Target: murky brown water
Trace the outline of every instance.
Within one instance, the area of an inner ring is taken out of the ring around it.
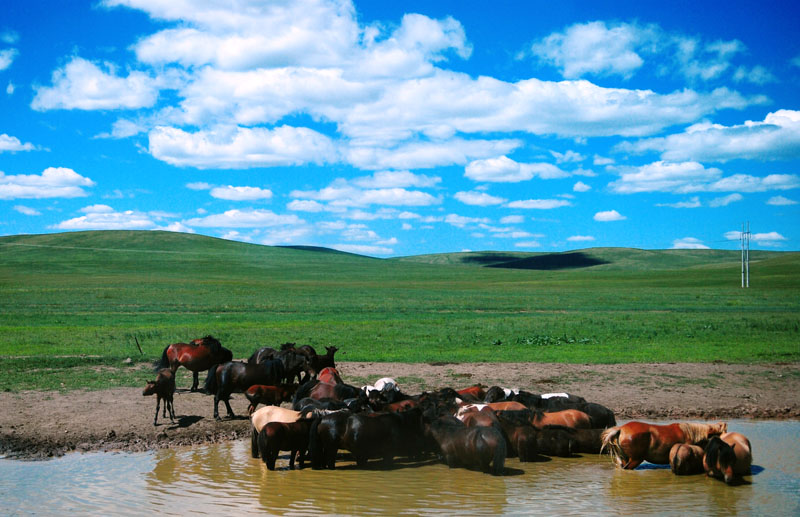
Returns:
[[[754,475],[745,478],[752,483],[735,487],[702,476],[676,477],[666,468],[649,465],[631,472],[615,469],[607,457],[588,456],[524,464],[508,459],[509,475],[498,477],[437,464],[400,464],[393,470],[360,470],[343,461],[336,471],[288,470],[286,457],[280,458],[277,471],[268,471],[260,460],[250,458],[248,442],[137,454],[76,454],[45,462],[0,461],[0,514],[47,514],[139,515],[151,512],[170,515],[194,513],[223,515],[232,513],[290,515],[362,515],[366,514],[435,515],[606,514],[694,514],[800,515],[800,422],[768,422],[731,421],[728,428],[748,435],[754,447]]]

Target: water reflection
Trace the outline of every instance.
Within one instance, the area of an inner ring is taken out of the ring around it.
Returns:
[[[0,459],[0,493],[4,514],[51,514],[76,513],[138,515],[149,512],[170,515],[196,514],[263,513],[274,515],[359,515],[364,514],[443,515],[513,515],[537,513],[577,514],[682,514],[686,513],[800,515],[800,455],[795,442],[800,433],[800,422],[740,422],[730,422],[730,427],[751,437],[756,465],[748,483],[733,488],[703,475],[675,477],[667,468],[649,468],[626,471],[614,468],[608,457],[556,458],[547,462],[521,464],[512,458],[506,462],[512,475],[498,477],[432,463],[402,463],[390,470],[352,468],[352,464],[343,460],[336,471],[288,470],[288,456],[280,457],[275,471],[268,471],[260,460],[250,457],[249,441],[138,454],[76,454],[45,462],[29,463]]]

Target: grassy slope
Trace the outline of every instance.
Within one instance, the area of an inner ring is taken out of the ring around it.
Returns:
[[[153,360],[167,344],[211,333],[242,358],[257,347],[291,341],[317,346],[337,344],[347,360],[636,362],[729,360],[734,361],[799,360],[800,253],[753,253],[751,290],[740,289],[738,254],[708,250],[655,251],[598,248],[582,252],[606,263],[591,268],[543,271],[451,266],[459,255],[380,260],[342,253],[259,246],[193,235],[158,232],[83,232],[77,233],[0,238],[0,367],[9,372],[27,372],[51,356],[92,355],[96,370],[127,358]],[[74,358],[55,358],[40,372],[52,371],[57,387]],[[20,373],[0,382],[0,389],[13,389],[25,382]],[[119,375],[118,384],[137,384],[143,373],[131,376]],[[140,357],[133,337],[137,336],[145,355]]]

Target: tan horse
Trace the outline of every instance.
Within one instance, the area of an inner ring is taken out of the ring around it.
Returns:
[[[672,446],[669,456],[669,462],[672,472],[677,475],[685,475],[698,474],[704,471],[703,461],[704,457],[704,451],[700,446],[681,443]]]
[[[301,417],[301,412],[277,406],[265,406],[253,412],[250,417],[252,426],[251,445],[251,455],[254,459],[259,457],[258,438],[259,433],[268,423],[273,422],[290,423],[298,421]]]
[[[696,445],[704,442],[712,436],[727,432],[727,423],[706,424],[696,423],[676,423],[664,425],[658,425],[634,421],[623,425],[610,428],[602,433],[602,451],[607,450],[617,466],[626,469],[634,469],[644,461],[657,464],[669,464],[669,454],[673,445],[680,443]]]

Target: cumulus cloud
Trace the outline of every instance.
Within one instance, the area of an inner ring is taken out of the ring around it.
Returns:
[[[591,236],[581,235],[574,235],[576,236],[571,236],[567,238],[567,241],[572,242],[590,242],[595,241],[595,237]]]
[[[659,203],[655,206],[660,206],[676,208],[698,208],[702,206],[702,204],[698,196],[693,196],[690,200],[677,202],[673,203]]]
[[[614,209],[609,211],[605,211],[597,212],[593,217],[595,221],[604,222],[610,222],[626,220],[627,218]]]
[[[755,233],[751,234],[750,239],[758,244],[762,246],[779,246],[782,242],[788,239],[776,231],[771,232]],[[729,240],[740,240],[742,235],[741,231],[729,231],[724,234],[725,238]]]
[[[310,129],[287,126],[281,126],[274,129],[237,127],[202,130],[192,133],[177,128],[160,126],[149,132],[149,148],[152,155],[157,158],[173,165],[201,168],[241,168],[297,165],[335,161],[336,153],[335,146],[328,137]]]
[[[642,45],[643,41],[653,37],[650,30],[629,24],[618,24],[610,27],[600,20],[588,23],[571,25],[561,33],[553,33],[542,40],[533,44],[531,50],[539,59],[560,69],[565,78],[577,78],[587,74],[631,76],[644,62],[636,48]]]
[[[519,182],[529,180],[536,176],[545,179],[554,179],[567,177],[571,175],[552,164],[544,163],[519,163],[505,156],[473,161],[466,166],[464,176],[475,181],[484,182]]]
[[[0,134],[0,153],[6,152],[30,151],[35,149],[34,145],[30,143],[23,143],[16,137],[5,134]]]
[[[85,215],[73,218],[51,226],[52,229],[71,230],[136,230],[155,229],[157,225],[148,214],[131,210],[118,212],[108,205],[91,205],[80,209]]]
[[[312,201],[320,203],[326,203],[328,207],[362,207],[372,205],[397,206],[429,206],[441,203],[441,199],[426,192],[397,187],[385,188],[363,188],[359,185],[374,184],[373,181],[366,181],[362,178],[351,181],[340,178],[320,190],[312,190],[306,191],[296,190],[291,192],[290,196],[301,201]],[[407,176],[406,180],[414,180]]]
[[[294,215],[281,215],[265,209],[233,209],[220,214],[213,214],[198,218],[193,218],[183,222],[190,227],[243,228],[255,228],[285,225],[296,225],[305,223],[302,219]]]
[[[779,206],[788,206],[798,204],[798,201],[793,200],[782,196],[772,196],[767,202],[768,205]]]
[[[742,125],[726,126],[704,122],[692,125],[684,132],[663,137],[647,139],[632,143],[628,142],[618,145],[617,150],[630,153],[659,152],[664,160],[675,161],[691,160],[696,161],[716,161],[723,162],[735,159],[748,159],[764,161],[797,159],[800,155],[800,111],[788,110],[778,110],[767,115],[763,121],[747,121]]]
[[[707,245],[703,244],[701,240],[691,237],[684,237],[686,238],[677,239],[673,241],[671,249],[710,249]]]
[[[272,198],[273,194],[271,190],[267,189],[262,189],[257,187],[241,186],[232,186],[228,185],[223,187],[215,187],[210,190],[210,195],[215,198],[234,201],[244,201],[267,200]]]
[[[0,199],[43,198],[69,198],[84,197],[89,194],[83,188],[95,186],[95,182],[88,178],[82,176],[71,169],[60,167],[49,167],[43,171],[41,175],[7,175],[0,171]]]
[[[106,70],[87,60],[75,56],[67,65],[53,72],[52,77],[52,87],[35,87],[36,94],[31,104],[32,109],[42,111],[56,109],[102,110],[123,109],[133,109],[153,106],[158,98],[158,88],[155,80],[144,72],[132,71],[125,77],[119,77],[112,65],[106,64]]]
[[[364,188],[391,188],[398,187],[402,188],[411,187],[423,188],[434,187],[441,182],[441,177],[437,176],[428,176],[420,174],[415,174],[407,171],[380,171],[368,176],[353,178],[352,183],[357,186]]]
[[[724,178],[721,170],[713,167],[707,168],[699,162],[674,162],[660,161],[637,167],[622,167],[618,169],[621,178],[610,183],[609,188],[614,192],[624,194],[647,192],[666,192],[681,193],[704,192],[762,192],[772,190],[787,190],[800,187],[800,177],[793,174],[770,174],[762,177],[743,174],[735,174]]]
[[[578,192],[585,192],[590,191],[592,187],[580,181],[579,181],[575,183],[573,187],[573,191]]]
[[[507,201],[505,198],[490,195],[484,192],[471,191],[467,192],[462,191],[455,194],[454,198],[465,204],[475,206],[488,206],[501,204]]]

